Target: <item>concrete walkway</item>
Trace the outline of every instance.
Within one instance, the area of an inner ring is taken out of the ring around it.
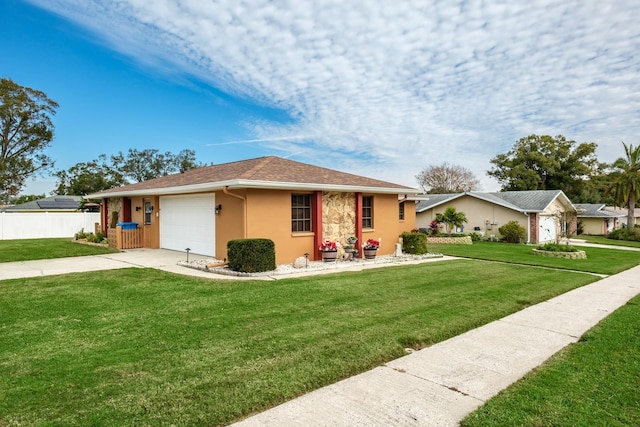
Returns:
[[[99,255],[15,262],[0,263],[0,280],[82,272],[128,268],[155,268],[171,272],[195,276],[212,278],[212,274],[198,270],[182,267],[176,264],[180,261],[186,260],[186,253],[160,249],[136,249],[115,253]],[[189,259],[204,258],[197,255],[189,255]]]
[[[590,243],[584,240],[578,239],[569,239],[569,245],[580,246],[593,247],[609,249],[614,249],[630,251],[640,251],[640,248],[635,247],[619,246],[603,244]]]
[[[233,425],[238,427],[261,426],[456,426],[461,419],[564,347],[577,341],[581,335],[640,292],[640,266],[631,269],[569,292],[443,342],[390,362],[382,366],[315,391]]]

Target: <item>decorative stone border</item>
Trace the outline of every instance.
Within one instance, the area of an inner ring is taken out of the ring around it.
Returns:
[[[587,259],[586,252],[580,250],[573,252],[551,251],[540,250],[538,249],[533,249],[533,254],[539,256],[552,257],[568,259]]]
[[[460,244],[471,245],[472,241],[471,236],[466,236],[462,237],[427,237],[427,244]]]

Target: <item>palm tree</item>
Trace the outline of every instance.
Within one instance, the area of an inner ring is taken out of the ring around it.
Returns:
[[[612,165],[615,174],[612,185],[610,187],[608,192],[612,193],[616,205],[627,207],[628,211],[627,218],[627,228],[634,228],[635,206],[640,198],[640,146],[634,148],[632,144],[628,146],[623,142],[626,158],[621,157],[616,160]]]
[[[464,223],[468,221],[465,214],[462,212],[457,212],[455,208],[451,206],[446,208],[444,214],[437,213],[436,217],[436,221],[446,224],[448,233],[452,233],[455,229],[454,227],[461,227]]]

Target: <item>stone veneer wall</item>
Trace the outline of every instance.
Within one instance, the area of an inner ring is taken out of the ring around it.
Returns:
[[[111,218],[112,212],[118,212],[119,217],[118,221],[122,221],[121,214],[121,206],[122,208],[121,198],[111,198],[107,199],[107,210],[108,214],[107,223],[107,227],[110,227],[111,223]]]
[[[351,236],[355,235],[356,208],[355,203],[355,193],[329,192],[324,192],[322,199],[322,236],[323,240],[329,240],[338,242],[342,245],[346,245],[346,239]],[[344,251],[339,250],[339,255]]]

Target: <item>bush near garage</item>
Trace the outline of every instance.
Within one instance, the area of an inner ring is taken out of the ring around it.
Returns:
[[[258,239],[240,239],[230,240],[227,244],[228,266],[231,270],[241,272],[252,273],[276,270],[275,255],[275,245],[273,241],[269,239]]]
[[[516,221],[511,221],[506,224],[502,226],[498,229],[499,233],[503,236],[503,238],[506,242],[513,243],[521,243],[526,240],[526,229],[522,226]]]

